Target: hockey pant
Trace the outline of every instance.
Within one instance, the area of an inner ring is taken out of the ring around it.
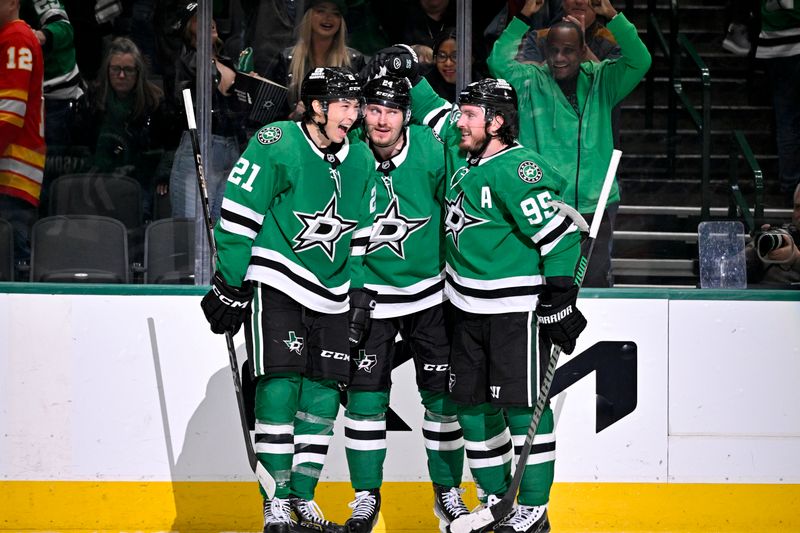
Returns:
[[[312,500],[323,467],[333,433],[333,427],[338,411],[340,398],[337,383],[333,380],[320,380],[310,379],[295,373],[264,375],[256,384],[255,415],[255,449],[258,459],[276,481],[275,497],[284,498],[294,496]]]
[[[504,410],[486,403],[473,406],[458,406],[458,419],[463,429],[468,464],[474,479],[483,492],[503,497],[510,484],[512,471],[512,459],[515,466],[525,440],[533,413],[534,407],[509,407]],[[549,406],[543,412],[521,482],[518,500],[520,504],[533,506],[547,504],[554,476],[555,450],[555,439],[552,411]]]
[[[363,391],[349,390],[345,417],[345,445],[352,486],[356,491],[380,488],[383,480],[383,466],[386,455],[386,414],[389,402],[389,391]],[[429,474],[432,482],[447,487],[459,486],[463,469],[464,442],[456,414],[456,407],[449,399],[446,392],[420,391],[425,410],[423,428]]]

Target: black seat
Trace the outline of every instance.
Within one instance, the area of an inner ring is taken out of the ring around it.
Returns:
[[[118,220],[108,217],[89,215],[63,215],[43,218],[35,223],[32,230],[31,245],[31,281],[38,282],[107,283],[128,283],[129,277],[127,235],[125,226]]]
[[[142,190],[140,184],[133,178],[124,175],[102,174],[71,174],[61,176],[53,181],[49,193],[49,215],[96,215],[110,217],[119,220],[129,229],[135,229],[141,226],[143,217]]]
[[[167,218],[152,222],[145,230],[145,240],[144,263],[145,269],[144,282],[158,284],[194,284],[195,254],[195,245],[194,241],[195,229],[195,220],[186,218]]]
[[[11,224],[6,219],[0,219],[0,281],[13,281],[14,275],[14,251],[13,228]]]

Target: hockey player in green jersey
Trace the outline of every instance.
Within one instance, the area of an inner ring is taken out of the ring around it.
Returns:
[[[447,394],[450,343],[444,316],[444,246],[442,230],[442,208],[444,197],[444,147],[427,126],[408,124],[410,113],[410,84],[406,78],[387,76],[371,80],[364,86],[366,139],[375,157],[377,188],[373,203],[375,209],[372,227],[359,230],[353,240],[354,269],[350,329],[352,373],[345,416],[345,444],[352,486],[356,492],[351,518],[346,523],[349,533],[369,533],[377,521],[381,503],[380,492],[386,448],[386,422],[396,337],[399,333],[414,356],[417,384],[425,409],[423,428],[429,473],[434,489],[434,512],[439,518],[443,533],[452,520],[468,511],[461,498],[460,482],[463,469],[463,440],[455,409]]]
[[[301,122],[275,122],[258,130],[229,176],[219,220],[215,230],[219,259],[211,290],[203,299],[202,307],[214,333],[235,332],[244,321],[247,353],[256,382],[255,415],[255,449],[258,459],[277,483],[274,498],[264,500],[265,533],[308,531],[331,533],[343,530],[324,519],[313,497],[333,432],[339,404],[339,385],[349,380],[348,293],[350,282],[349,260],[350,240],[360,220],[369,225],[369,213],[362,209],[374,192],[370,179],[375,161],[364,142],[351,143],[346,135],[359,118],[362,90],[354,75],[344,68],[315,68],[305,77],[300,90],[306,110]]]
[[[458,109],[448,113],[450,104],[438,97],[424,79],[412,89],[412,115],[433,127],[446,144],[445,229],[447,252],[445,293],[456,308],[449,383],[452,400],[458,403],[458,418],[463,431],[468,462],[474,478],[492,505],[506,492],[511,480],[511,460],[524,443],[552,342],[570,354],[587,322],[576,306],[578,288],[573,279],[581,239],[576,226],[552,202],[559,199],[566,180],[539,154],[516,143],[518,124],[516,92],[505,80],[488,78],[468,85],[458,96]],[[514,512],[493,527],[496,533],[543,533],[551,530],[546,510],[554,474],[555,442],[552,412],[548,407],[543,414],[525,470]],[[377,59],[392,72],[405,75],[405,67],[398,71],[392,65],[411,65],[412,76],[415,62],[401,46],[377,54]]]

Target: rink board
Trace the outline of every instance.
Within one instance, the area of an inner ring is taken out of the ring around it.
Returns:
[[[198,304],[201,288],[132,288],[120,295],[117,288],[5,284],[0,295],[0,521],[0,529],[229,530],[258,531],[259,501],[243,448],[224,340],[208,332]],[[596,432],[596,377],[609,369],[604,366],[575,382],[553,400],[558,414],[556,480],[550,510],[559,531],[747,531],[757,524],[764,531],[800,531],[800,387],[800,294],[781,291],[705,291],[585,290],[579,304],[590,323],[573,355],[561,359],[561,366],[594,360],[597,349],[616,343],[635,346],[635,383],[618,384],[636,402],[634,411]],[[434,530],[420,426],[422,413],[409,362],[394,370],[391,408],[412,431],[389,431],[383,518],[385,530]],[[337,428],[318,497],[330,517],[344,519],[351,496],[340,428]],[[234,339],[241,359],[243,335]]]

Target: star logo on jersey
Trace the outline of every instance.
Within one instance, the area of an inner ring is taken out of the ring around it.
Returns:
[[[523,161],[518,168],[518,175],[524,182],[532,184],[536,183],[542,179],[542,170],[537,164],[532,161]]]
[[[463,231],[472,226],[477,226],[488,221],[471,215],[466,212],[463,206],[464,196],[464,191],[460,191],[454,201],[446,200],[445,229],[445,236],[452,235],[454,246],[458,249],[460,236]]]
[[[290,352],[294,352],[298,355],[302,355],[302,349],[304,345],[304,339],[301,337],[297,337],[294,331],[288,331],[289,338],[283,340],[287,347]]]
[[[358,222],[342,218],[337,212],[337,204],[335,193],[322,212],[318,211],[312,214],[293,212],[300,221],[304,227],[293,239],[297,244],[292,248],[298,252],[305,251],[316,246],[320,247],[330,260],[334,260],[336,243],[345,235],[355,229]]]
[[[282,131],[279,127],[273,126],[267,126],[262,128],[258,131],[256,136],[259,143],[263,145],[267,145],[272,144],[280,140],[282,136]]]
[[[387,247],[400,258],[404,260],[404,242],[414,232],[422,228],[429,221],[431,217],[415,219],[408,218],[400,214],[399,199],[395,196],[389,204],[385,212],[375,217],[366,253],[371,253],[383,247]]]
[[[368,373],[370,373],[377,362],[377,356],[374,354],[366,354],[366,350],[360,348],[358,357],[356,358],[357,366],[357,371],[363,370]]]

